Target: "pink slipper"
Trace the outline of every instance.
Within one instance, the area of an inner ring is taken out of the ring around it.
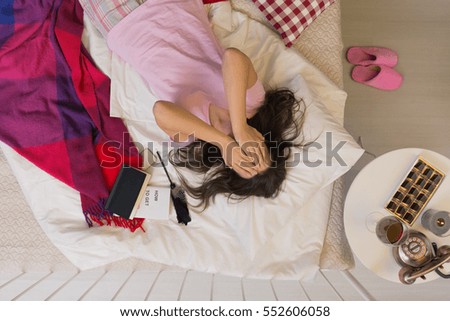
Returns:
[[[389,67],[381,65],[374,65],[370,66],[355,66],[352,71],[352,79],[357,82],[371,86],[378,89],[385,90],[389,91],[398,89],[401,85],[403,81],[402,75],[395,70]]]
[[[357,65],[361,65],[365,66],[370,65],[383,65],[393,67],[398,63],[398,57],[397,53],[390,49],[382,47],[351,47],[347,52],[347,58],[350,63]]]

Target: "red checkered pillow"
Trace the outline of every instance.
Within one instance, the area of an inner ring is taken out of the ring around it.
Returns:
[[[294,41],[298,38],[301,32],[318,17],[320,13],[330,6],[336,0],[256,0],[252,0],[265,15],[268,20],[276,29],[280,34],[286,46],[290,47]]]

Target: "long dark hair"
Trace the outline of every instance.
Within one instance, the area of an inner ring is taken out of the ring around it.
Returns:
[[[205,174],[203,181],[199,186],[191,186],[180,174],[180,179],[189,195],[200,201],[197,206],[207,207],[217,194],[226,194],[231,199],[241,200],[253,195],[268,198],[277,196],[280,191],[286,176],[286,163],[290,155],[292,147],[302,146],[302,140],[298,140],[302,128],[304,112],[302,101],[297,99],[290,89],[280,89],[267,91],[264,102],[253,117],[247,120],[248,124],[256,129],[264,136],[266,145],[270,153],[271,165],[267,170],[249,179],[243,178],[232,169],[226,167],[219,148],[212,144],[201,140],[197,140],[185,147],[172,150],[169,159],[173,165],[187,168],[196,172]]]

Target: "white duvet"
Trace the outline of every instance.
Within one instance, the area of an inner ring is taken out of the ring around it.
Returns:
[[[304,130],[307,137],[317,138],[315,147],[308,152],[309,166],[303,154],[297,165],[289,169],[284,191],[275,199],[250,198],[242,202],[230,202],[223,196],[217,198],[215,203],[202,213],[191,207],[192,222],[187,226],[177,224],[173,208],[168,221],[145,221],[146,232],[133,232],[113,227],[87,228],[81,209],[78,193],[34,166],[2,143],[2,147],[20,184],[37,220],[51,241],[79,269],[88,269],[126,258],[133,257],[194,270],[245,277],[307,280],[313,278],[318,269],[330,207],[332,182],[343,174],[356,162],[363,152],[334,118],[342,118],[346,95],[293,49],[287,49],[273,31],[242,14],[233,11],[228,2],[211,5],[210,17],[214,32],[225,47],[232,46],[241,49],[252,59],[261,81],[268,86],[288,86],[304,99],[308,107]],[[97,63],[112,78],[111,114],[124,119],[135,141],[145,145],[150,142],[154,151],[163,149],[161,142],[166,141],[166,136],[156,125],[151,113],[151,106],[156,99],[136,72],[107,49],[105,42],[87,20],[84,41]],[[153,168],[151,184],[168,185],[162,168]],[[334,147],[338,152],[338,157],[327,158]],[[169,166],[172,177],[176,177],[174,169]],[[193,175],[184,171],[183,175]]]

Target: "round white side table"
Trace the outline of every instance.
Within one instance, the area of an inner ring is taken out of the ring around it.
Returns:
[[[378,212],[388,215],[393,215],[384,208],[420,155],[446,175],[444,179],[421,213],[431,208],[450,211],[450,160],[442,155],[432,151],[413,148],[394,150],[380,156],[364,167],[355,178],[349,190],[345,201],[344,214],[344,225],[347,237],[351,248],[362,264],[379,276],[391,281],[400,283],[398,275],[401,266],[396,263],[393,255],[392,248],[382,243],[367,226],[367,217],[374,212]],[[437,246],[450,245],[450,236],[444,237],[438,237],[421,226],[420,215],[411,228],[425,234],[432,242],[436,242]],[[425,280],[419,278],[414,284],[418,284],[439,278],[435,272],[428,274]]]

